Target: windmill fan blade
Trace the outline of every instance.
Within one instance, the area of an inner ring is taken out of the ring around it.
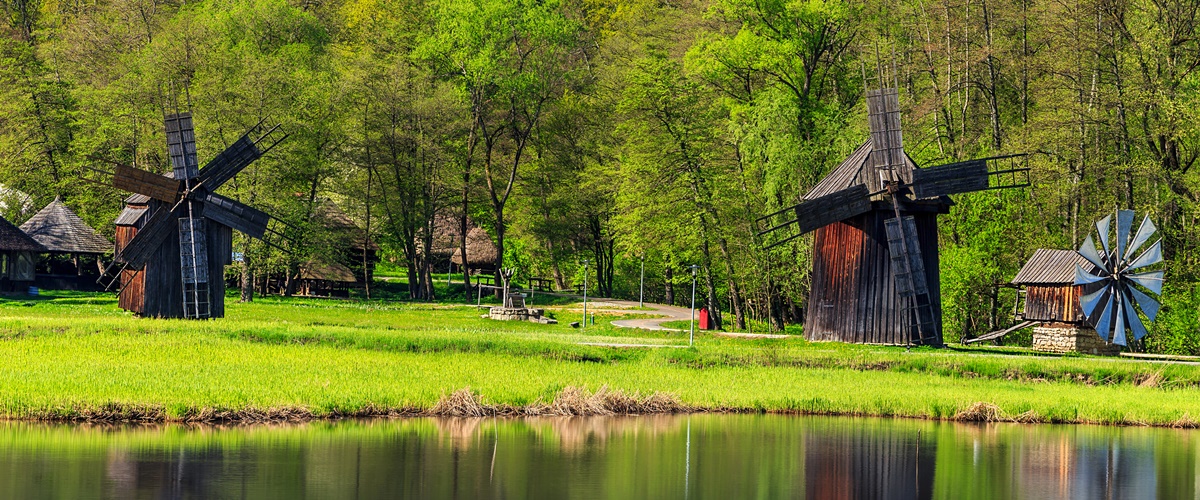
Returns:
[[[155,199],[169,203],[173,203],[178,200],[181,190],[180,181],[150,172],[124,165],[116,165],[112,183],[113,187],[127,191],[148,196]]]
[[[1132,297],[1132,301],[1137,305],[1146,316],[1149,321],[1154,321],[1161,306],[1157,300],[1143,293],[1135,287],[1130,286],[1126,288]]]
[[[167,237],[171,235],[175,227],[174,221],[178,219],[179,206],[174,211],[166,208],[160,208],[152,215],[129,243],[125,246],[116,259],[136,268],[142,268],[150,257],[158,248]]]
[[[1074,285],[1081,285],[1094,283],[1108,279],[1107,277],[1093,275],[1085,271],[1076,263]]]
[[[261,157],[262,153],[251,139],[248,133],[241,137],[225,150],[206,164],[199,172],[199,181],[211,191],[215,190],[254,161]]]
[[[915,198],[927,198],[960,193],[986,190],[989,186],[987,161],[983,160],[972,160],[913,170],[913,190]]]
[[[169,115],[164,119],[164,125],[169,153],[173,169],[174,178],[178,180],[190,179],[196,176],[198,170],[194,129],[191,113],[186,112],[177,114]]]
[[[1112,215],[1109,215],[1097,222],[1096,225],[1097,231],[1100,237],[1103,252],[1107,256],[1110,252],[1109,240]],[[1105,266],[1101,265],[1099,266],[1103,268]]]
[[[795,207],[796,220],[801,234],[813,231],[821,227],[865,213],[871,210],[871,204],[866,186],[860,184],[815,199],[803,202]]]
[[[1131,258],[1136,251],[1147,241],[1154,235],[1157,229],[1147,214],[1144,218],[1133,240],[1130,244],[1123,258],[1127,259]]]
[[[1128,326],[1133,333],[1134,340],[1139,340],[1147,334],[1147,329],[1138,314],[1132,299],[1128,293],[1124,293],[1125,313],[1125,319]]]
[[[1161,239],[1153,244],[1150,248],[1129,264],[1125,271],[1131,271],[1157,264],[1162,262],[1163,258],[1161,248]]]
[[[1126,247],[1129,243],[1132,229],[1132,225],[1135,215],[1134,211],[1130,210],[1118,210],[1117,215],[1117,239],[1116,243],[1117,251],[1115,255],[1111,257],[1115,262],[1120,260],[1124,254]]]
[[[236,201],[214,193],[209,193],[206,197],[203,212],[204,216],[216,222],[232,228],[257,239],[261,239],[265,233],[270,219],[268,214]]]
[[[1104,260],[1100,254],[1098,253],[1090,234],[1089,234],[1081,246],[1078,251],[1080,255],[1101,270],[1105,270]]]
[[[1126,278],[1144,287],[1157,295],[1161,295],[1164,271],[1151,271],[1151,272],[1132,274],[1126,275]]]
[[[1112,343],[1123,346],[1127,345],[1126,335],[1125,332],[1126,328],[1125,305],[1120,294],[1117,294],[1115,298],[1116,305],[1115,322],[1112,338]]]
[[[1106,298],[1104,307],[1101,313],[1093,322],[1095,329],[1099,335],[1107,341],[1112,338],[1110,329],[1112,317],[1112,311],[1115,300],[1112,294],[1108,294]]]
[[[1095,311],[1096,307],[1105,299],[1110,290],[1111,286],[1104,286],[1097,290],[1088,294],[1084,295],[1080,298],[1080,303],[1085,316],[1091,317]]]

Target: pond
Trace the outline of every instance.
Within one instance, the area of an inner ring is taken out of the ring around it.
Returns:
[[[565,498],[598,499],[665,498],[730,500],[744,498],[1196,498],[1199,473],[1200,433],[1175,429],[1003,424],[966,424],[896,419],[704,414],[675,416],[499,419],[431,419],[361,420],[225,427],[170,425],[138,426],[66,425],[0,421],[0,498],[314,498]]]

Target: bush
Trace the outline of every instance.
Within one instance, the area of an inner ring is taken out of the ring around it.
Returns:
[[[1200,355],[1200,284],[1192,283],[1167,284],[1161,297],[1163,305],[1145,340],[1145,347],[1148,352],[1190,355]]]

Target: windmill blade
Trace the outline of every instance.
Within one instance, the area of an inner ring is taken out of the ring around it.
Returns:
[[[1104,300],[1110,292],[1111,286],[1104,286],[1093,292],[1081,296],[1080,303],[1085,316],[1090,318],[1093,314],[1097,306],[1104,301]]]
[[[1156,233],[1156,227],[1147,214],[1144,218],[1133,240],[1122,257],[1127,260],[1132,257],[1137,250]]]
[[[1073,284],[1076,285],[1081,285],[1094,283],[1105,280],[1110,278],[1103,276],[1097,276],[1087,272],[1080,266],[1076,263],[1075,272],[1075,278]]]
[[[1123,293],[1124,297],[1123,300],[1125,304],[1125,321],[1129,328],[1133,333],[1134,340],[1139,340],[1145,336],[1148,332],[1146,327],[1139,316],[1129,293]],[[1129,292],[1128,288],[1125,292]]]
[[[166,116],[164,124],[169,154],[173,169],[173,175],[176,180],[194,179],[198,173],[198,169],[194,129],[191,113],[185,112]]]
[[[262,132],[262,121],[248,131],[218,156],[212,160],[201,170],[199,175],[200,183],[206,186],[209,191],[214,191],[251,163],[266,154],[288,137],[285,133],[280,132],[280,124]],[[257,138],[251,137],[257,134]]]
[[[1131,271],[1157,264],[1163,262],[1163,257],[1161,249],[1161,240],[1159,240],[1127,266],[1125,271]]]
[[[1132,295],[1132,300],[1146,316],[1149,321],[1154,321],[1160,309],[1161,305],[1157,300],[1143,293],[1135,287],[1130,286],[1125,289]]]
[[[112,183],[113,187],[127,191],[144,195],[162,201],[173,204],[178,200],[181,192],[181,182],[177,180],[129,166],[120,164],[115,165]]]
[[[271,217],[264,212],[223,196],[209,192],[206,196],[203,211],[204,216],[214,221],[239,231],[256,239],[262,239]]]
[[[171,235],[175,225],[174,221],[179,218],[181,207],[176,207],[175,209],[159,208],[138,231],[135,235],[115,258],[135,268],[142,268],[167,237]]]
[[[967,161],[917,169],[912,172],[912,186],[914,197],[919,198],[929,198],[946,195],[986,190],[989,188],[989,174],[986,160],[971,160]]]
[[[903,140],[897,88],[881,88],[867,91],[868,123],[872,145],[869,160],[874,170],[891,172],[891,178],[886,180],[908,180],[909,174],[903,146]]]
[[[198,176],[199,182],[205,186],[211,191],[215,190],[254,161],[261,157],[262,153],[251,139],[248,132],[221,153],[206,164],[200,171]]]
[[[1109,294],[1104,302],[1104,307],[1101,314],[1092,321],[1098,334],[1108,342],[1111,337],[1111,332],[1110,328],[1111,324],[1114,301],[1112,294]]]
[[[1130,274],[1126,275],[1126,278],[1144,287],[1157,295],[1161,295],[1163,283],[1163,278],[1164,272],[1160,270],[1142,273]]]
[[[1099,235],[1103,251],[1106,256],[1110,254],[1109,238],[1110,234],[1110,229],[1112,216],[1110,215],[1097,222],[1096,225],[1097,231]],[[1105,266],[1101,265],[1099,266],[1103,268]]]
[[[190,210],[188,216],[178,219],[178,225],[181,278],[183,286],[183,309],[184,317],[196,319],[209,317],[211,312],[210,300],[208,254],[205,219],[196,217]]]
[[[1127,345],[1126,334],[1126,329],[1125,304],[1120,293],[1115,296],[1116,309],[1115,316],[1115,323],[1112,336],[1112,343],[1123,346]]]
[[[1102,270],[1106,269],[1104,258],[1098,253],[1094,242],[1089,234],[1077,252],[1083,257],[1098,268]]]
[[[865,213],[871,210],[871,204],[866,185],[859,184],[797,205],[795,210],[797,223],[802,234],[813,231],[821,227]]]
[[[1118,210],[1117,215],[1117,231],[1116,254],[1110,257],[1114,261],[1114,265],[1119,262],[1125,252],[1126,247],[1129,243],[1132,229],[1132,224],[1136,213],[1132,210]]]

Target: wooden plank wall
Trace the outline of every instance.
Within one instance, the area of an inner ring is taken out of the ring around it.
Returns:
[[[120,283],[122,288],[118,298],[118,304],[120,308],[141,314],[144,298],[144,277],[142,273],[129,269],[122,272]],[[138,229],[132,226],[115,226],[115,249],[119,253],[137,233]]]
[[[1068,323],[1082,322],[1085,318],[1079,300],[1082,293],[1082,287],[1065,284],[1059,285],[1028,285],[1026,289],[1024,316],[1026,320],[1048,321]]]
[[[902,303],[896,293],[884,223],[892,214],[885,210],[875,210],[862,215],[818,229],[815,234],[812,282],[804,334],[809,340],[898,345],[907,343],[903,330]],[[940,296],[939,257],[937,251],[936,213],[915,213],[918,235],[926,271],[926,279],[936,323],[937,343],[941,343],[942,314]]]

